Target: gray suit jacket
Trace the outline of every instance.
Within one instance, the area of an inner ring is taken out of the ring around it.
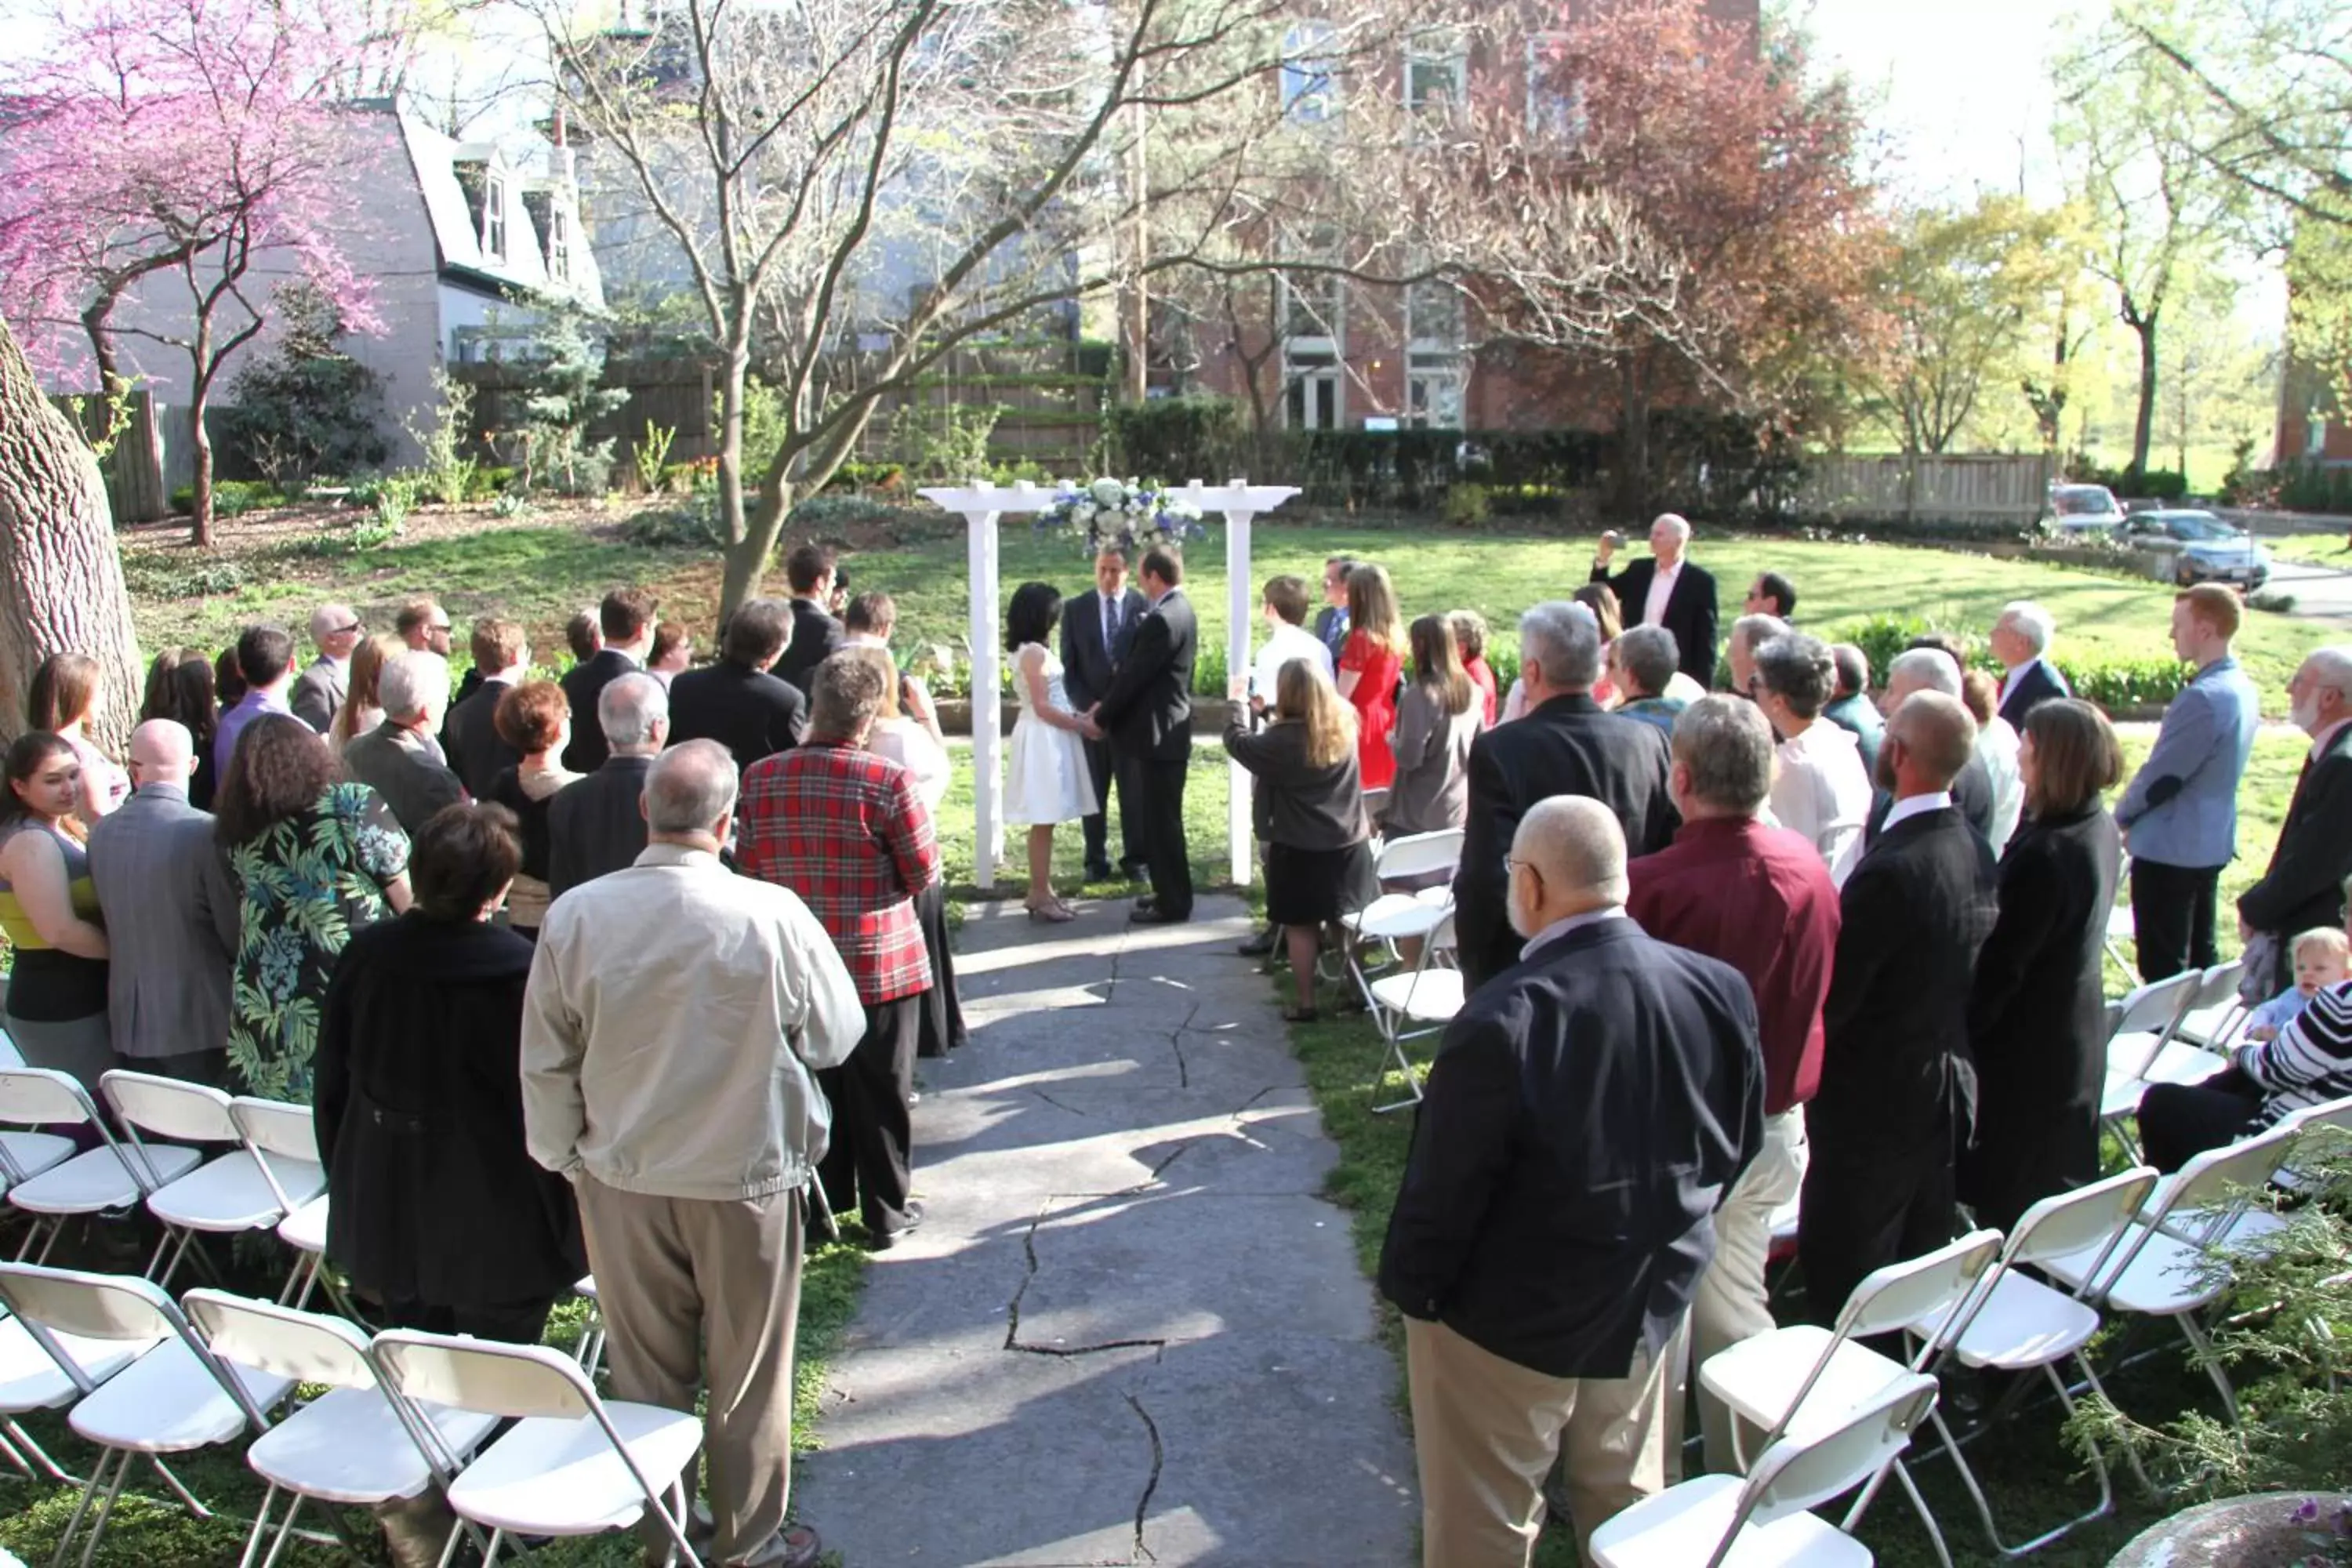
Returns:
[[[240,896],[214,837],[214,817],[189,805],[185,785],[143,784],[91,830],[89,847],[91,873],[110,941],[109,1013],[114,1049],[126,1058],[150,1058],[225,1047],[231,1019],[231,972],[240,928]]]
[[[413,837],[436,811],[467,797],[458,776],[448,767],[437,743],[387,721],[370,732],[353,738],[344,749],[344,767],[352,778],[377,791],[406,833]]]
[[[289,695],[291,711],[316,731],[325,734],[346,696],[348,681],[347,666],[340,667],[321,657],[306,668],[297,679]]]

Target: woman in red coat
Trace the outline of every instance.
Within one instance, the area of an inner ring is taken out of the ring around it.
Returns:
[[[1355,708],[1358,721],[1357,741],[1361,787],[1366,792],[1391,788],[1396,769],[1390,736],[1394,726],[1396,696],[1408,642],[1392,584],[1383,567],[1359,564],[1348,576],[1348,594],[1351,628],[1340,652],[1336,682],[1339,693]]]

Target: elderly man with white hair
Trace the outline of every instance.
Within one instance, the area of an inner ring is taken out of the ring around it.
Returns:
[[[448,766],[436,738],[449,702],[449,669],[446,660],[436,653],[411,650],[388,660],[379,676],[378,700],[385,717],[373,731],[353,737],[344,751],[344,765],[352,779],[374,788],[406,832],[414,836],[436,812],[467,796],[460,779]]]
[[[1897,656],[1889,666],[1884,710],[1891,716],[1911,695],[1927,690],[1961,700],[1963,677],[1951,654],[1938,647],[1914,647]],[[1955,805],[1967,824],[1990,846],[1996,804],[1993,780],[1982,756],[1973,752],[1948,787]],[[1883,745],[1873,774],[1876,790],[1864,836],[1865,847],[1878,836],[1895,800],[1894,777]]]
[[[1660,626],[1674,634],[1679,653],[1679,668],[1704,689],[1712,684],[1715,671],[1718,610],[1716,582],[1710,574],[1686,560],[1691,525],[1681,516],[1667,512],[1654,519],[1649,533],[1651,555],[1612,575],[1608,566],[1619,542],[1614,530],[1603,534],[1588,580],[1608,584],[1618,596],[1623,626]]]
[[[1425,1568],[1502,1568],[1527,1563],[1543,1520],[1542,1483],[1557,1455],[1580,1543],[1614,1514],[1663,1489],[1673,1462],[1669,1405],[1696,1288],[1715,1250],[1714,1215],[1762,1144],[1765,1089],[1757,1008],[1747,982],[1727,963],[1651,939],[1627,914],[1626,841],[1612,809],[1592,798],[1554,797],[1533,803],[1518,823],[1507,859],[1509,924],[1521,942],[1515,963],[1472,996],[1448,1029],[1431,1072],[1382,1251],[1379,1286],[1405,1317],[1409,1381],[1423,1500]]]
[[[291,711],[320,734],[326,733],[347,695],[350,660],[359,640],[364,634],[364,626],[351,605],[327,603],[313,611],[308,624],[308,632],[319,657],[298,676],[289,695]]]
[[[2288,685],[2292,721],[2312,739],[2307,759],[2289,805],[2272,858],[2263,878],[2241,895],[2238,906],[2242,933],[2269,932],[2277,940],[2273,990],[2283,990],[2292,978],[2291,938],[2305,931],[2345,924],[2345,879],[2352,877],[2352,643],[2319,648],[2308,655]]]
[[[2070,685],[2046,657],[2055,631],[2055,620],[2047,609],[2031,601],[2014,601],[2003,606],[1987,640],[1990,650],[2005,669],[1998,703],[1998,717],[2021,735],[2026,715],[2042,701],[2072,696]]]
[[[1753,698],[1756,675],[1754,650],[1771,638],[1789,636],[1792,630],[1786,621],[1765,613],[1740,616],[1734,623],[1726,647],[1730,678],[1730,689],[1738,696]]]
[[[1530,707],[1525,718],[1480,733],[1470,749],[1465,849],[1454,880],[1460,958],[1471,984],[1482,983],[1516,963],[1517,948],[1507,923],[1503,861],[1520,819],[1535,802],[1559,794],[1594,797],[1614,811],[1636,853],[1650,853],[1668,843],[1678,822],[1667,787],[1667,742],[1658,726],[1603,711],[1590,695],[1601,668],[1600,626],[1589,609],[1574,602],[1554,601],[1536,605],[1523,615],[1520,626],[1521,676]]]
[[[641,671],[627,671],[601,687],[596,699],[596,721],[608,754],[593,771],[562,787],[549,801],[549,898],[559,898],[572,888],[632,865],[647,842],[645,820],[637,804],[654,763],[670,736],[669,694],[660,682]]]

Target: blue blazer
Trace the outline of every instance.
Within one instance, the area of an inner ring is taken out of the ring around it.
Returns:
[[[2260,717],[2258,694],[2233,658],[2226,656],[2200,670],[2168,707],[2153,751],[2126,788],[2113,815],[2128,833],[2128,848],[2135,858],[2187,868],[2218,868],[2234,858],[2238,790],[2253,745]]]

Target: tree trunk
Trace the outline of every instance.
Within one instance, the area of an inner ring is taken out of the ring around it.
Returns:
[[[1629,517],[1640,511],[1654,496],[1649,482],[1649,406],[1639,354],[1628,354],[1621,363],[1621,420],[1617,500]]]
[[[214,458],[205,416],[208,397],[211,325],[208,312],[199,311],[193,357],[194,366],[188,413],[190,426],[190,447],[194,466],[190,543],[199,547],[209,547],[213,542],[214,501]]]
[[[2129,472],[2136,479],[2143,479],[2147,469],[2158,385],[2158,316],[2153,310],[2130,323],[2139,340],[2140,354],[2139,380],[2133,453]]]
[[[89,728],[102,748],[120,754],[132,723],[142,691],[137,645],[105,492],[96,460],[68,420],[50,405],[5,322],[0,322],[0,739],[12,739],[24,729],[25,696],[35,668],[51,653],[72,651],[96,658],[101,668],[98,704]]]
[[[725,549],[719,619],[721,626],[747,600],[757,595],[765,572],[793,497],[795,486],[778,478],[762,486],[760,509],[748,521],[744,536]]]

